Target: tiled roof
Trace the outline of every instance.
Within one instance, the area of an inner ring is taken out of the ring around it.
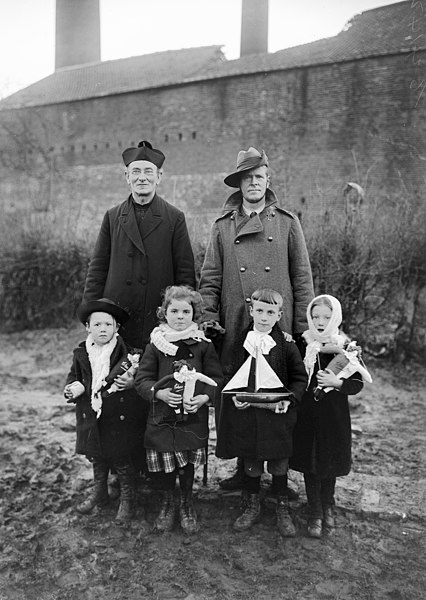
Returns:
[[[377,8],[355,15],[338,35],[302,45],[281,50],[273,54],[251,55],[216,66],[204,73],[204,78],[211,78],[295,68],[312,65],[327,64],[359,59],[375,56],[404,53],[426,48],[426,12],[416,10],[412,0],[401,2]],[[413,30],[413,16],[417,19]]]
[[[57,71],[43,79],[7,97],[0,102],[0,109],[6,109],[58,103],[112,95],[180,83],[188,78],[202,77],[204,70],[225,60],[220,46],[201,47],[161,52],[133,57],[64,68]]]
[[[338,35],[269,54],[253,55],[230,61],[225,60],[219,46],[214,46],[170,51],[62,69],[34,84],[0,101],[0,109],[34,106],[92,98],[196,81],[293,68],[346,61],[381,55],[406,53],[426,48],[426,12],[416,10],[412,0],[405,1],[381,7],[355,15]],[[418,20],[413,24],[414,17]]]

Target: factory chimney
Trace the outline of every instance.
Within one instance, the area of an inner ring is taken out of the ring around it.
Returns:
[[[252,54],[262,54],[268,52],[268,0],[242,0],[241,42],[240,53],[241,57]]]
[[[55,56],[55,70],[65,67],[100,61],[100,19],[99,0],[56,0],[56,33]]]

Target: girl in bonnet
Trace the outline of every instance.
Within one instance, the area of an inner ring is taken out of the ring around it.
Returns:
[[[328,531],[334,529],[334,516],[333,512],[336,477],[347,475],[351,467],[351,425],[348,396],[359,393],[363,387],[363,378],[371,382],[368,372],[358,359],[354,360],[349,374],[335,373],[331,366],[332,361],[337,356],[347,354],[345,349],[351,341],[338,330],[342,320],[341,304],[335,297],[325,294],[312,299],[307,309],[307,318],[309,329],[302,334],[306,345],[304,361],[308,377],[308,388],[303,396],[293,439],[293,455],[290,462],[291,469],[303,472],[309,512],[308,535],[315,538],[321,537],[323,530]],[[318,387],[328,391],[319,396],[317,392]]]

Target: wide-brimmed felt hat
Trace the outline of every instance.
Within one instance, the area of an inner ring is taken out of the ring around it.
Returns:
[[[144,140],[139,143],[137,147],[129,147],[122,152],[123,161],[126,167],[132,162],[139,160],[145,160],[150,162],[160,168],[164,162],[166,156],[160,150],[153,148],[151,142]]]
[[[89,317],[93,312],[104,312],[113,316],[118,323],[122,325],[128,320],[130,316],[127,311],[109,299],[107,298],[100,298],[102,299],[84,302],[77,308],[77,315],[80,321],[85,325]]]
[[[268,166],[268,159],[264,150],[260,152],[252,146],[247,151],[241,150],[238,154],[236,171],[230,174],[224,179],[224,183],[230,187],[239,188],[242,173],[261,166]]]

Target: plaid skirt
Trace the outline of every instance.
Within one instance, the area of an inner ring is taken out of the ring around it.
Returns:
[[[206,461],[206,448],[199,448],[195,450],[189,450],[181,452],[161,452],[151,449],[146,449],[146,457],[148,469],[151,472],[156,472],[165,471],[166,473],[170,473],[177,469],[185,466],[189,463],[193,464],[195,468],[201,465],[204,465]]]

